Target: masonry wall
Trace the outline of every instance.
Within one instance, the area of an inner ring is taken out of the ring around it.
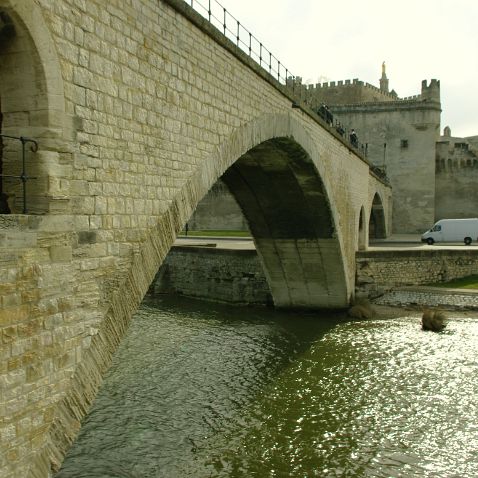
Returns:
[[[478,157],[472,146],[466,140],[457,138],[443,138],[437,145],[436,166],[435,221],[446,218],[461,218],[478,217],[478,191],[476,187],[478,179]]]
[[[260,263],[255,250],[230,250],[210,248],[182,247],[173,247],[155,278],[150,290],[152,294],[170,293],[208,300],[212,300],[243,305],[251,304],[264,305],[270,304],[270,292]],[[356,295],[360,297],[376,298],[392,290],[413,286],[444,282],[478,273],[478,250],[454,251],[439,250],[401,251],[359,251],[356,258],[357,266]]]
[[[440,282],[445,282],[451,279],[463,277],[478,273],[478,251],[472,250],[461,251],[457,250],[442,250],[398,251],[371,251],[357,252],[357,264],[356,292],[358,296],[376,297],[396,287],[415,285],[422,285]]]
[[[356,130],[360,142],[367,145],[367,157],[375,165],[385,170],[393,188],[393,233],[420,233],[435,221],[435,144],[439,136],[440,114],[440,106],[406,102],[401,102],[338,107],[334,107],[333,111],[338,120]]]
[[[231,250],[202,247],[202,248],[174,246],[171,250],[156,276],[150,289],[151,294],[177,294],[189,297],[241,305],[272,305],[272,297],[260,263],[255,250]]]

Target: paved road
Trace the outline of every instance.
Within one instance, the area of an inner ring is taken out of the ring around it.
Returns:
[[[473,243],[469,246],[466,246],[462,243],[451,243],[443,245],[436,245],[430,246],[420,241],[420,235],[394,235],[386,239],[373,241],[369,245],[368,250],[415,250],[419,249],[426,250],[469,250],[477,250],[478,243]],[[214,247],[220,249],[234,249],[251,250],[255,249],[253,240],[249,238],[209,237],[189,236],[181,236],[176,240],[175,245],[180,245],[206,247]]]
[[[386,239],[370,241],[368,250],[399,249],[406,249],[415,250],[419,249],[426,250],[469,250],[477,250],[478,242],[473,243],[467,247],[463,242],[457,243],[435,244],[431,246],[421,242],[421,235],[407,235],[393,235]]]

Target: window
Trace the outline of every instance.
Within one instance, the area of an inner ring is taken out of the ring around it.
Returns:
[[[406,139],[402,139],[400,145],[401,148],[403,149],[408,148],[408,140]]]

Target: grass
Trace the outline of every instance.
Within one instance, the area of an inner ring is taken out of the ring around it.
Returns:
[[[428,285],[435,287],[451,288],[468,289],[478,289],[478,275],[471,275],[469,276],[452,280],[448,282],[445,282],[429,284]]]
[[[188,236],[198,236],[219,237],[251,237],[250,232],[246,231],[222,230],[188,230]],[[184,229],[180,234],[180,236],[186,236]]]

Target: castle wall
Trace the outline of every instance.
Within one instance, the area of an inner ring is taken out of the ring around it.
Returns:
[[[367,157],[375,165],[385,170],[393,188],[393,224],[392,229],[394,233],[414,233],[421,232],[433,222],[435,217],[435,145],[439,136],[440,118],[440,104],[410,100],[376,104],[337,106],[330,107],[335,117],[343,124],[356,130],[360,142],[367,145]]]
[[[478,191],[476,187],[478,183],[478,157],[465,139],[448,137],[437,143],[436,168],[436,202],[435,221],[446,218],[465,218],[478,216]]]
[[[327,105],[339,105],[378,102],[386,102],[396,100],[396,94],[385,92],[374,86],[355,79],[350,82],[350,80],[334,82],[305,86],[302,94],[304,99],[313,109],[317,108],[323,103]]]

